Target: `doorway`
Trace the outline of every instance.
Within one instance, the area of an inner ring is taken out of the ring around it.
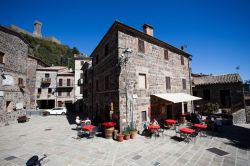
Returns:
[[[231,106],[231,101],[230,90],[221,90],[220,93],[221,103],[224,108],[230,108]]]

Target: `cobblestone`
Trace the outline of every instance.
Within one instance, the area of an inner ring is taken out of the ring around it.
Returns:
[[[92,139],[76,139],[76,131],[71,129],[76,127],[69,124],[65,116],[55,116],[41,117],[37,116],[31,118],[29,122],[22,124],[14,123],[9,126],[0,127],[0,165],[6,165],[10,166],[14,165],[23,166],[29,158],[35,155],[41,157],[46,153],[48,157],[42,161],[42,165],[47,166],[53,166],[58,165],[62,166],[95,165],[116,165],[120,166],[131,165],[146,165],[144,166],[163,165],[165,166],[170,165],[202,165],[219,166],[223,165],[227,166],[234,165],[248,165],[250,162],[249,153],[249,149],[239,149],[239,147],[224,143],[225,138],[216,137],[198,138],[195,144],[191,143],[187,144],[180,142],[170,141],[170,137],[166,135],[174,135],[173,133],[165,133],[165,137],[160,137],[155,140],[154,138],[150,139],[138,135],[136,139],[125,141],[120,143],[113,140],[108,140],[100,137],[96,137]],[[211,147],[215,147],[222,148],[231,154],[222,157],[205,150]],[[11,156],[17,157],[10,160],[6,160],[4,159]],[[47,128],[53,129],[49,131],[43,131]],[[175,132],[173,131],[166,131],[169,132]]]

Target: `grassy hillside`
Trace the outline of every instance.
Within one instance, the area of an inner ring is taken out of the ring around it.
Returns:
[[[79,54],[79,52],[77,48],[75,47],[71,48],[65,45],[61,45],[54,42],[30,36],[25,34],[20,34],[31,44],[31,48],[32,46],[34,56],[35,56],[41,59],[46,63],[50,65],[54,64],[55,65],[69,66],[70,68],[74,68],[74,54]]]

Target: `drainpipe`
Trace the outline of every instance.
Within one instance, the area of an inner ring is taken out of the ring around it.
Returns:
[[[190,58],[189,57],[188,62],[189,76],[190,90],[190,94],[193,95],[192,91],[193,93],[192,89],[192,85],[191,74],[190,62]],[[191,102],[191,107],[193,114],[194,112],[194,105],[192,100]]]

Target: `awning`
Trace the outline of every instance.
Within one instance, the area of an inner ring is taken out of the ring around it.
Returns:
[[[199,100],[203,98],[193,96],[185,93],[163,93],[161,94],[153,94],[153,96],[155,96],[171,102],[176,103],[186,102],[195,100]]]

